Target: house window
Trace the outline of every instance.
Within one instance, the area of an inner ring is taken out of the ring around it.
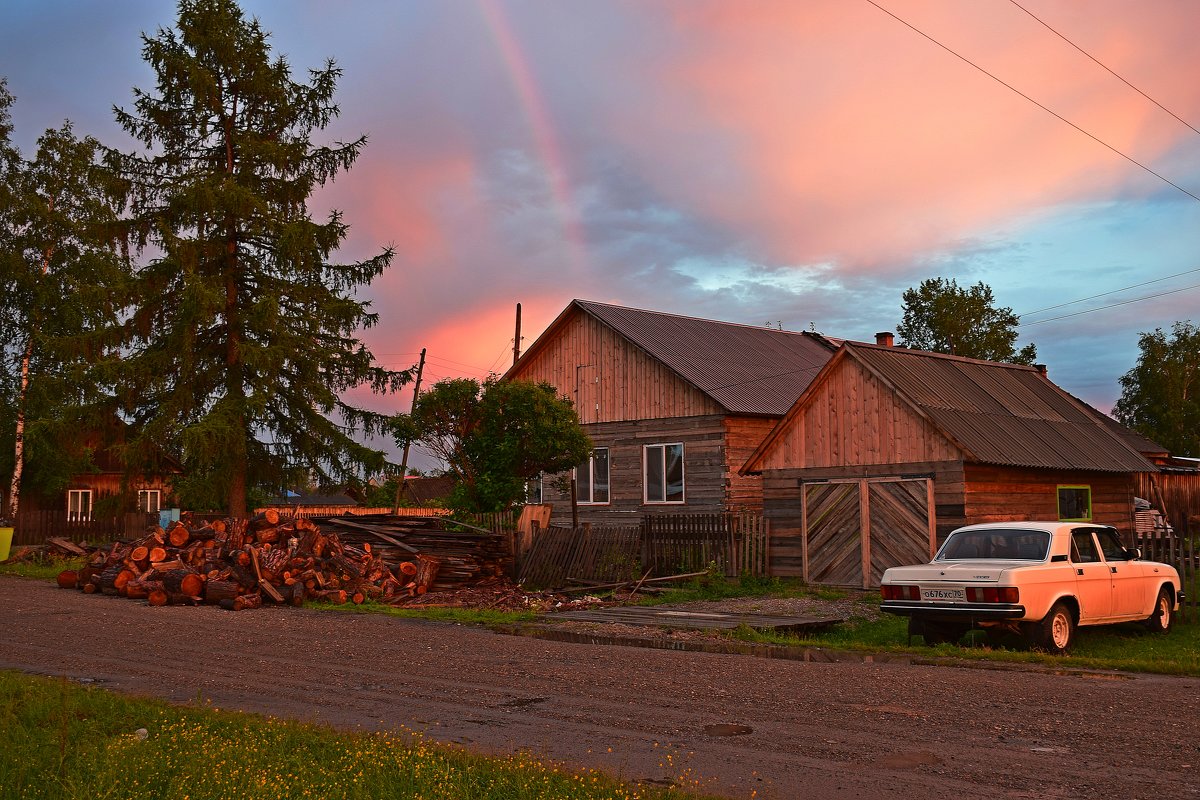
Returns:
[[[577,503],[582,504],[606,504],[610,503],[609,480],[609,457],[608,448],[595,448],[588,460],[579,465],[576,469],[577,493]]]
[[[683,459],[684,447],[682,443],[650,445],[644,447],[644,502],[648,504],[659,503],[683,503],[685,499],[684,488],[684,463]]]
[[[543,492],[542,477],[540,474],[537,478],[525,481],[525,486],[524,503],[533,505],[540,504],[543,502]]]
[[[92,490],[88,489],[68,490],[68,520],[74,522],[83,522],[90,521],[92,512]]]
[[[1058,518],[1062,521],[1090,521],[1092,517],[1091,496],[1090,486],[1071,486],[1061,485],[1057,487],[1058,510]]]
[[[159,512],[161,508],[161,490],[155,489],[147,489],[138,491],[138,510],[142,512],[153,513]]]

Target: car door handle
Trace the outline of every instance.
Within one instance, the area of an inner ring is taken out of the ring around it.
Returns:
[[[1115,566],[1110,566],[1110,569],[1111,573],[1116,574],[1118,570]]]
[[[1079,576],[1083,576],[1085,571],[1081,568],[1077,568],[1077,573]]]

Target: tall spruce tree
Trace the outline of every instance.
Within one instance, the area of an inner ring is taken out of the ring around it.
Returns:
[[[0,339],[5,397],[2,472],[7,479],[7,514],[16,516],[23,485],[28,484],[44,495],[62,491],[72,475],[88,468],[92,455],[83,445],[84,433],[112,429],[112,398],[99,390],[97,369],[110,351],[105,336],[113,329],[123,305],[124,262],[111,240],[115,213],[107,176],[99,164],[100,144],[92,138],[77,139],[69,122],[40,136],[35,157],[27,162],[8,140],[7,111],[13,100],[0,82],[0,316],[4,321]]]
[[[134,90],[134,111],[115,109],[118,124],[144,144],[149,153],[111,154],[116,169],[127,181],[128,231],[135,249],[150,256],[136,271],[134,309],[129,321],[123,399],[137,427],[126,455],[143,460],[162,444],[176,446],[188,474],[181,493],[197,505],[221,503],[233,516],[246,514],[248,489],[282,485],[289,470],[303,469],[321,481],[338,481],[383,467],[383,453],[360,444],[355,434],[383,432],[388,418],[345,403],[340,393],[364,383],[379,393],[397,389],[408,375],[380,368],[356,332],[377,323],[377,315],[354,294],[386,269],[394,254],[390,248],[363,262],[336,265],[329,259],[348,233],[340,211],[333,211],[322,224],[311,218],[307,205],[313,192],[353,164],[366,142],[365,135],[345,144],[314,145],[313,132],[322,130],[339,114],[333,98],[340,71],[332,61],[309,72],[308,83],[295,82],[286,59],[273,56],[266,32],[231,0],[181,0],[176,28],[143,37],[143,55],[158,77],[155,92]]]

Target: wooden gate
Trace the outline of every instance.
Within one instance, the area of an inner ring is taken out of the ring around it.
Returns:
[[[802,548],[805,582],[871,588],[878,585],[884,570],[889,567],[928,561],[935,551],[936,537],[932,480],[927,478],[872,478],[804,484],[802,494]]]

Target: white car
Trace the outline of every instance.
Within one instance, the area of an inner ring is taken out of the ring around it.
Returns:
[[[990,639],[1000,641],[1006,633],[1018,633],[1031,645],[1059,654],[1070,648],[1077,626],[1142,621],[1151,631],[1168,632],[1182,594],[1178,571],[1168,564],[1141,560],[1138,550],[1124,548],[1115,528],[1090,524],[1054,522],[1008,522],[966,526],[951,532],[930,564],[888,568],[881,578],[882,611],[910,617],[909,633],[922,635],[927,644],[958,641],[971,627],[984,628]]]

